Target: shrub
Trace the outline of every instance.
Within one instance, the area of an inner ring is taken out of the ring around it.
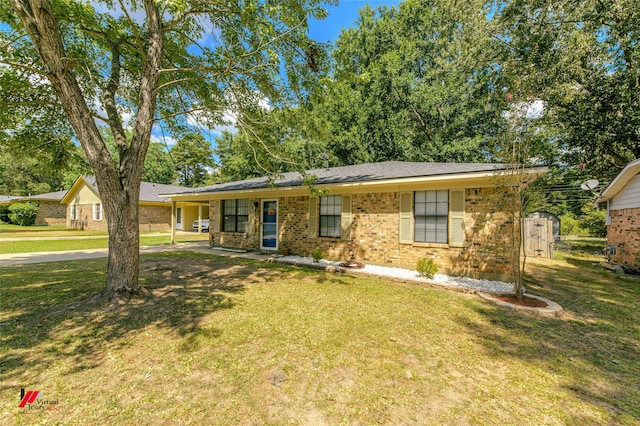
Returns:
[[[639,250],[636,254],[636,257],[635,262],[636,266],[640,267],[640,252]]]
[[[326,253],[320,247],[316,247],[313,253],[312,252],[312,257],[315,263],[317,263],[322,259],[325,257]]]
[[[8,223],[10,222],[10,220],[8,216],[9,212],[9,207],[6,205],[0,205],[0,221]]]
[[[438,268],[433,259],[429,258],[421,258],[418,262],[416,268],[417,272],[422,276],[430,279],[433,278],[435,274],[438,270]]]
[[[605,221],[606,212],[603,210],[598,210],[590,205],[585,205],[582,209],[582,214],[580,218],[580,226],[588,235],[596,237],[606,237],[607,233],[607,228]]]
[[[560,217],[561,225],[561,236],[580,235],[579,227],[579,223],[577,219],[571,214],[568,213]]]
[[[38,206],[32,203],[28,202],[26,203],[16,203],[9,206],[9,213],[8,215],[11,223],[22,226],[30,226],[34,224],[36,216],[38,210]]]

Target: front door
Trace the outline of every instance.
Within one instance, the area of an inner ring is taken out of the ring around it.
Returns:
[[[182,225],[182,209],[181,207],[177,207],[176,210],[176,229],[178,230],[182,230],[183,226]]]
[[[278,204],[277,200],[262,200],[262,214],[261,237],[261,248],[266,249],[277,250],[278,242],[278,218],[277,216]]]

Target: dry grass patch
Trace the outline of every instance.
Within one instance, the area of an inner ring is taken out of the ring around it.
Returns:
[[[140,272],[147,292],[122,309],[107,311],[85,302],[103,286],[105,259],[4,268],[0,274],[2,289],[1,410],[2,418],[21,424],[44,422],[67,424],[388,424],[531,423],[632,424],[640,421],[640,357],[638,349],[638,293],[634,283],[620,282],[604,274],[593,283],[567,278],[577,273],[558,262],[533,265],[535,273],[528,284],[539,294],[556,300],[572,313],[568,319],[540,320],[519,316],[470,295],[406,285],[192,253],[175,253],[144,256]],[[30,412],[17,408],[20,387],[40,390],[59,401],[55,410]],[[609,285],[607,297],[616,303],[593,297]]]

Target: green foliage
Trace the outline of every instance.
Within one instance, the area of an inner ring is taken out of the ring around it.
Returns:
[[[604,2],[596,0],[572,0],[554,4],[551,8],[547,0],[507,0],[499,3],[500,12],[497,16],[504,55],[501,61],[505,79],[504,85],[513,93],[523,93],[545,101],[546,114],[544,118],[548,127],[554,131],[555,143],[562,148],[563,160],[569,164],[585,163],[592,176],[603,180],[612,178],[627,162],[640,157],[640,80],[637,73],[640,67],[640,11],[635,0]]]
[[[156,142],[151,142],[144,162],[142,178],[143,181],[164,184],[172,184],[175,182],[176,172],[174,163],[170,155],[165,148],[164,144]]]
[[[208,180],[209,175],[208,168],[213,167],[213,151],[210,145],[201,134],[192,133],[184,136],[170,149],[171,158],[175,161],[178,176],[177,183],[184,186],[193,187],[204,185]]]
[[[561,236],[582,236],[605,237],[607,233],[607,228],[605,222],[606,211],[603,211],[594,209],[591,205],[585,205],[582,210],[581,214],[577,215],[570,213],[566,213],[560,217],[561,225]]]
[[[588,235],[596,237],[606,237],[607,233],[607,227],[605,223],[606,212],[603,210],[598,210],[587,203],[582,209],[582,215],[580,219],[580,224],[582,229],[586,230]]]
[[[325,251],[320,247],[318,245],[314,250],[312,254],[312,257],[315,263],[317,263],[325,257],[326,255]]]
[[[636,266],[640,267],[640,252],[639,250],[636,254],[635,263]]]
[[[432,258],[422,258],[417,262],[416,270],[420,275],[429,279],[432,279],[437,272],[438,268],[435,262]]]
[[[397,7],[372,9],[367,6],[362,9],[356,27],[341,32],[335,52],[336,81],[328,84],[328,93],[319,106],[331,127],[329,149],[342,163],[351,164],[389,160],[428,161],[480,161],[484,159],[483,144],[495,133],[500,121],[500,102],[491,91],[495,84],[494,57],[491,35],[492,21],[487,19],[483,1],[430,1],[406,0]]]
[[[33,203],[27,202],[25,203],[16,203],[9,206],[9,212],[8,216],[11,222],[11,223],[22,226],[32,226],[35,222],[36,215],[38,211],[38,206]]]
[[[7,223],[9,223],[10,220],[8,214],[9,216],[10,211],[9,210],[9,206],[5,205],[0,205],[0,221]]]
[[[580,230],[579,221],[572,214],[568,213],[567,214],[560,216],[561,230],[561,235],[563,236],[576,235],[580,235]]]

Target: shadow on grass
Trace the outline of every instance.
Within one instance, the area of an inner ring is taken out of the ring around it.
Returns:
[[[636,424],[640,421],[640,328],[640,282],[622,279],[603,270],[588,260],[572,259],[568,262],[538,261],[530,263],[527,290],[562,304],[565,311],[562,319],[533,319],[485,303],[475,309],[488,321],[473,321],[462,317],[457,320],[470,331],[494,359],[516,359],[525,361],[545,374],[549,372],[560,379],[560,386],[584,401],[609,413],[613,423]],[[583,412],[565,413],[568,424],[584,424],[597,423],[603,419],[587,418]]]
[[[140,278],[145,290],[141,297],[133,299],[125,306],[110,311],[91,302],[104,284],[107,259],[100,259],[17,266],[3,269],[0,273],[2,294],[0,322],[0,376],[4,385],[14,387],[19,378],[32,368],[37,369],[62,359],[72,368],[62,374],[98,367],[107,356],[108,348],[115,344],[124,347],[130,344],[123,337],[147,327],[173,328],[182,339],[181,351],[196,350],[201,337],[215,337],[224,331],[211,326],[201,327],[204,316],[220,310],[234,309],[234,296],[244,291],[247,284],[268,282],[287,272],[286,268],[201,254],[176,252],[169,254],[155,254],[141,257]]]

